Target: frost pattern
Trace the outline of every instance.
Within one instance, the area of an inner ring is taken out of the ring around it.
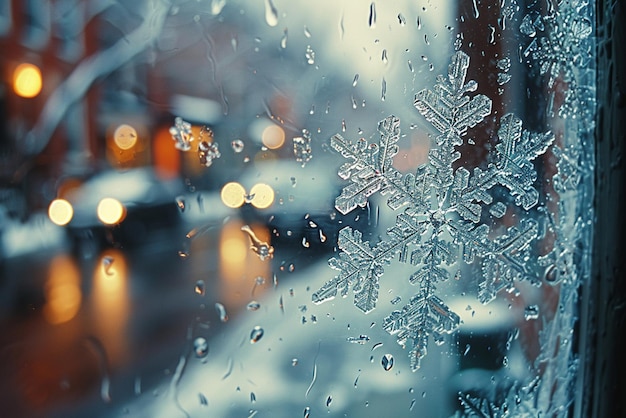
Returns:
[[[539,336],[540,353],[531,366],[532,375],[525,384],[517,384],[497,398],[460,393],[462,411],[455,416],[482,417],[544,416],[568,417],[574,398],[576,378],[580,361],[574,352],[575,330],[578,319],[580,288],[591,275],[591,253],[593,209],[594,160],[593,131],[595,112],[595,67],[593,61],[594,41],[591,35],[595,3],[584,0],[561,1],[548,11],[547,16],[525,15],[519,30],[534,40],[525,52],[539,67],[541,74],[547,74],[549,87],[556,87],[560,81],[565,82],[565,97],[557,112],[549,112],[552,124],[559,127],[558,146],[552,147],[552,153],[557,160],[555,174],[552,179],[556,208],[549,210],[548,206],[540,208],[544,225],[539,226],[553,239],[547,253],[538,257],[538,264],[545,269],[545,283],[553,285],[558,292],[558,306],[552,319],[543,321]]]
[[[516,280],[540,283],[537,266],[529,261],[532,243],[540,236],[538,221],[522,215],[538,204],[539,194],[534,186],[537,176],[532,160],[545,152],[555,138],[552,133],[532,133],[523,129],[522,121],[511,113],[501,117],[494,153],[487,168],[453,168],[453,163],[461,157],[455,146],[463,144],[463,135],[490,114],[492,101],[482,94],[469,95],[479,87],[475,81],[465,81],[470,60],[464,52],[459,51],[453,54],[447,77],[439,76],[433,90],[424,89],[416,94],[414,106],[438,132],[434,147],[429,151],[428,161],[414,173],[403,174],[392,168],[392,159],[398,150],[397,142],[400,138],[400,120],[391,115],[379,123],[379,143],[368,143],[364,138],[352,143],[337,134],[331,138],[331,147],[348,160],[339,169],[338,176],[349,181],[335,201],[336,210],[344,214],[366,205],[370,196],[377,192],[387,196],[387,205],[394,210],[400,210],[394,226],[387,231],[387,238],[373,244],[363,239],[362,233],[347,227],[340,231],[338,240],[339,254],[329,260],[329,265],[339,273],[312,295],[313,302],[320,303],[339,295],[346,297],[351,287],[354,294],[354,306],[366,313],[375,309],[378,298],[379,282],[386,266],[395,259],[415,266],[415,271],[409,278],[410,283],[418,287],[418,291],[402,309],[394,311],[383,320],[383,329],[397,337],[398,343],[409,348],[411,367],[415,372],[426,353],[430,335],[438,343],[459,327],[460,319],[437,294],[437,284],[449,280],[451,271],[460,271],[461,259],[465,264],[475,263],[482,268],[478,294],[482,302],[489,303],[502,289],[512,289]],[[503,202],[494,202],[489,190],[496,185],[504,186],[522,213],[519,223],[499,233],[482,221],[483,208],[493,204],[495,212],[502,211]]]
[[[586,0],[561,0],[556,6],[552,6],[547,15],[543,16],[533,13],[525,15],[520,26],[520,32],[530,37],[532,40],[522,53],[538,69],[540,74],[548,76],[548,84],[553,96],[550,112],[554,111],[556,105],[559,115],[564,118],[582,119],[581,128],[592,130],[594,125],[595,91],[595,70],[592,58],[594,56],[592,35],[594,28],[592,21],[589,17],[592,5]],[[553,97],[560,90],[564,90],[564,98],[560,100]]]

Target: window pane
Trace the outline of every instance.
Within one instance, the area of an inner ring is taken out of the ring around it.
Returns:
[[[213,416],[570,416],[577,410],[573,389],[578,378],[580,300],[590,276],[596,80],[593,1],[527,2],[519,0],[456,2],[262,1],[206,0],[172,2],[46,2],[45,9],[13,1],[15,21],[0,38],[5,55],[0,62],[6,74],[3,92],[0,251],[4,295],[2,360],[10,365],[1,380],[14,415]],[[38,16],[54,31],[36,46],[21,39],[33,22],[23,16]]]

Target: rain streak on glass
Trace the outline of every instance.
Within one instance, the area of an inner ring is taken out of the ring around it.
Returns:
[[[376,7],[374,2],[373,1],[370,5],[370,11],[368,21],[369,26],[373,29],[376,25]]]
[[[274,248],[266,242],[260,240],[248,225],[244,225],[241,229],[243,232],[247,233],[250,239],[250,249],[254,251],[259,257],[262,261],[264,260],[273,258]]]
[[[255,326],[252,330],[250,334],[250,343],[252,344],[256,343],[262,338],[264,334],[264,329],[259,326]]]
[[[381,364],[382,366],[385,371],[388,371],[393,367],[394,363],[394,359],[392,355],[390,354],[386,354],[382,356]]]
[[[215,308],[221,322],[223,322],[223,323],[228,321],[228,316],[225,308],[223,304],[219,303],[215,303]]]
[[[272,1],[273,0],[265,0],[265,20],[267,24],[271,27],[277,26],[278,22],[278,13]]]
[[[194,350],[196,357],[201,358],[205,357],[207,354],[209,350],[208,344],[207,340],[203,337],[197,337],[194,341]]]

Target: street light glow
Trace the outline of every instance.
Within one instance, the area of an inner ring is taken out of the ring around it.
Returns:
[[[28,63],[23,63],[16,68],[13,75],[13,85],[15,93],[20,96],[26,98],[32,98],[38,95],[42,88],[42,77],[40,69],[35,65]]]

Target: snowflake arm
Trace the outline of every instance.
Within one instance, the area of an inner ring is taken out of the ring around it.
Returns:
[[[492,102],[488,97],[479,94],[471,98],[466,94],[476,90],[478,84],[474,81],[465,82],[470,60],[469,55],[457,50],[448,69],[448,78],[438,77],[434,91],[425,89],[416,94],[414,104],[418,111],[432,124],[434,128],[442,134],[438,138],[438,144],[445,142],[455,145],[462,145],[461,136],[470,128],[481,122],[484,118],[491,113]]]
[[[408,343],[412,346],[409,354],[411,361],[411,367],[413,371],[419,370],[421,359],[427,355],[428,336],[432,334],[438,340],[442,334],[448,334],[454,332],[460,324],[460,318],[445,305],[442,300],[432,294],[434,287],[428,286],[414,296],[408,304],[403,307],[401,311],[396,310],[383,320],[383,328],[389,333],[397,336],[398,343],[404,347]]]
[[[346,140],[338,133],[331,138],[331,147],[342,154],[342,156],[350,161],[343,164],[339,170],[339,176],[345,179],[350,179],[351,183],[345,187],[335,201],[335,206],[340,213],[346,214],[358,206],[362,207],[366,205],[368,197],[380,190],[387,191],[387,183],[395,182],[399,175],[391,166],[394,157],[398,151],[397,142],[400,136],[399,119],[391,115],[379,123],[378,129],[381,137],[378,145],[374,143],[370,144],[363,138],[353,144]]]
[[[479,300],[485,304],[493,300],[498,292],[504,289],[512,289],[515,280],[520,281],[524,280],[534,284],[539,284],[540,280],[536,275],[536,266],[531,265],[528,249],[529,245],[538,235],[538,222],[533,219],[523,219],[518,226],[510,227],[506,233],[495,240],[489,242],[489,247],[483,257],[482,265],[483,279],[479,286]]]
[[[533,185],[537,178],[537,173],[532,163],[537,156],[543,154],[554,139],[554,135],[550,132],[540,134],[532,133],[522,129],[522,121],[513,114],[507,114],[501,118],[501,126],[498,132],[498,136],[501,142],[496,145],[497,155],[498,182],[509,189],[514,197],[516,204],[527,210],[536,205],[538,201],[539,194]]]

